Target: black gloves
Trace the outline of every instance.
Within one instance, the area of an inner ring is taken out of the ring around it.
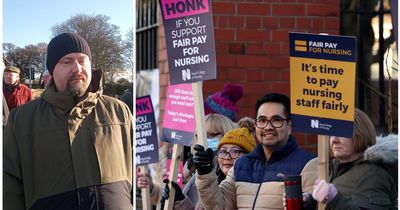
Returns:
[[[213,150],[210,148],[209,147],[206,151],[202,145],[196,144],[194,147],[195,152],[193,158],[193,163],[196,168],[199,175],[202,175],[207,174],[211,172],[213,168]]]
[[[191,152],[187,152],[186,154],[187,158],[187,167],[190,171],[193,166],[193,154]]]
[[[175,191],[175,197],[174,202],[182,200],[185,198],[180,187],[176,182],[172,181],[171,184],[174,187]],[[164,179],[163,181],[165,184],[163,191],[162,198],[164,199],[168,199],[169,197],[170,190],[168,185],[169,181],[168,179]]]

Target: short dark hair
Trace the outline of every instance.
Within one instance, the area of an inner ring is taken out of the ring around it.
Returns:
[[[281,103],[284,107],[284,112],[286,116],[286,117],[290,119],[290,113],[291,115],[290,108],[290,98],[287,96],[283,94],[277,93],[270,93],[263,96],[263,97],[257,100],[255,107],[255,115],[257,118],[257,113],[259,108],[262,104],[270,102]]]

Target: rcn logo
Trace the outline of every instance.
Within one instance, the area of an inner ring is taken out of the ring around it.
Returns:
[[[190,80],[191,79],[190,70],[191,69],[185,69],[187,70],[182,70],[182,79],[183,81]]]
[[[140,164],[141,163],[141,159],[140,155],[137,155],[136,158],[136,164]]]
[[[319,128],[319,121],[317,120],[311,120],[311,128]]]

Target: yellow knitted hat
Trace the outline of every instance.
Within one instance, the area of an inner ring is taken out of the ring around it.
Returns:
[[[239,146],[243,149],[248,153],[252,151],[255,147],[256,146],[256,142],[253,135],[252,134],[247,128],[243,127],[239,128],[237,128],[230,131],[225,134],[220,141],[217,147],[220,149],[222,145],[227,144],[234,144]]]

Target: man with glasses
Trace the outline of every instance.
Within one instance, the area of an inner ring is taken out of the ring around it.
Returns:
[[[212,175],[212,158],[206,155],[210,152],[199,149],[195,152],[194,161],[198,174],[196,182],[201,201],[206,209],[283,209],[283,197],[284,189],[283,178],[286,176],[299,175],[308,161],[315,157],[299,148],[294,137],[291,135],[290,104],[290,100],[287,96],[276,93],[272,93],[264,96],[256,102],[256,117],[255,121],[256,131],[256,136],[259,143],[252,152],[238,159],[235,163],[234,167],[230,169],[226,178],[218,187],[215,180]],[[303,177],[303,182],[312,183],[312,181],[306,180],[309,177]]]

